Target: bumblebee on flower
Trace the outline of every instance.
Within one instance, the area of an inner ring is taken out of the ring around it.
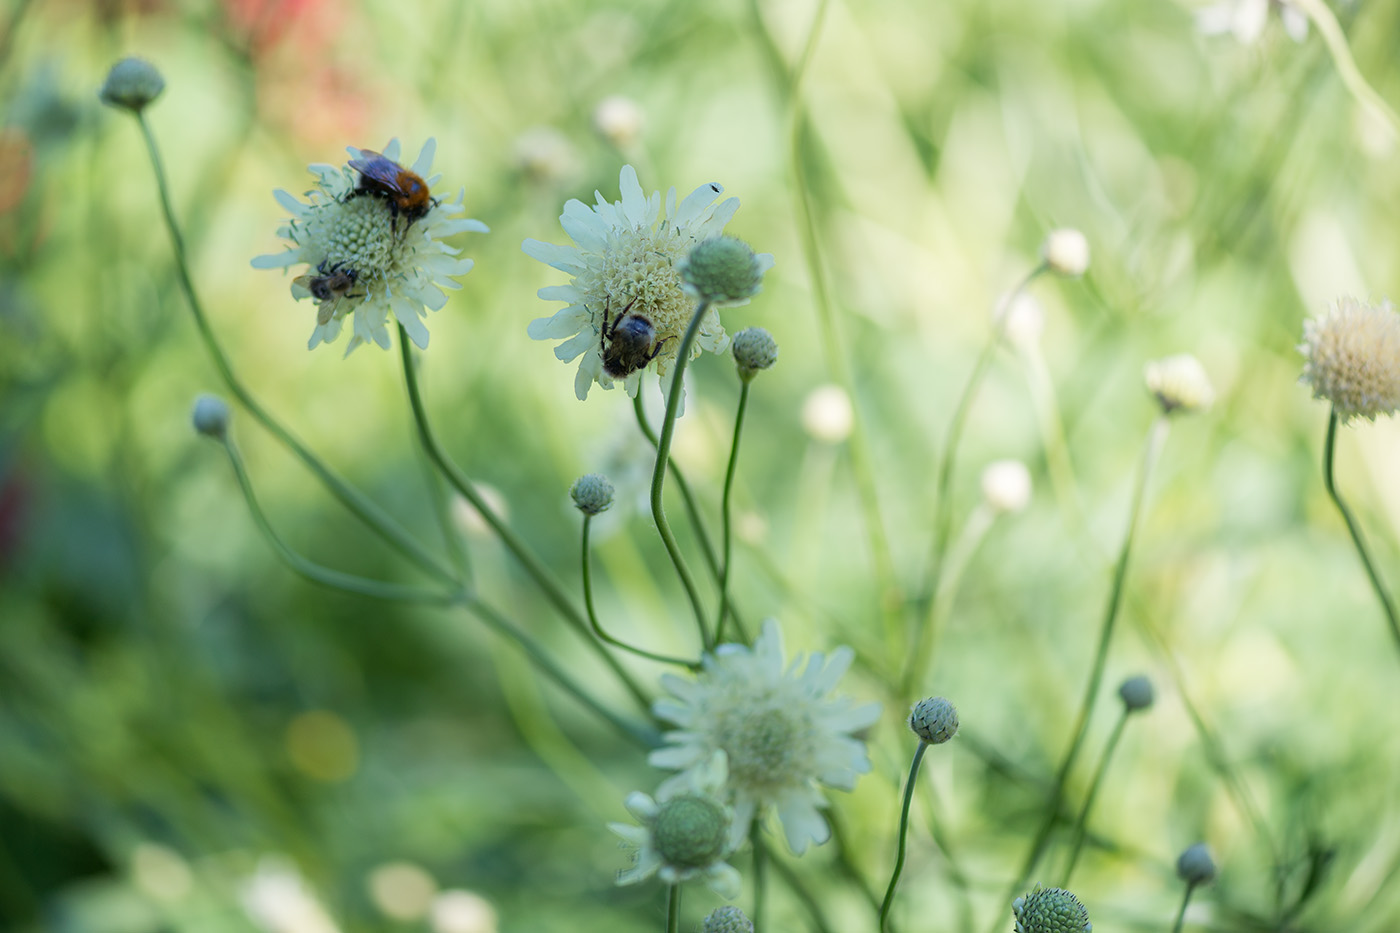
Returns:
[[[564,362],[580,359],[575,381],[576,396],[583,401],[594,383],[611,390],[620,380],[629,395],[635,397],[643,372],[655,368],[664,393],[669,394],[669,374],[696,304],[681,276],[683,264],[696,243],[718,237],[740,204],[735,197],[715,203],[724,188],[717,184],[703,185],[678,203],[675,188],[669,189],[663,206],[660,191],[645,196],[632,166],[626,164],[620,172],[620,200],[611,203],[598,191],[594,207],[570,199],[559,220],[575,244],[566,247],[528,238],[521,246],[527,255],[573,276],[569,284],[544,287],[537,293],[544,300],[563,300],[569,304],[551,317],[537,319],[528,326],[529,337],[538,340],[564,339],[554,352]],[[734,300],[712,301],[701,323],[691,358],[704,351],[723,354],[729,342],[716,309],[720,306],[745,304],[748,295]],[[760,274],[773,266],[771,254],[755,256]]]
[[[282,252],[255,257],[252,263],[255,268],[284,268],[305,262],[308,271],[290,283],[294,299],[315,298],[319,306],[308,348],[337,340],[347,316],[353,323],[347,354],[365,342],[390,348],[389,319],[390,313],[419,348],[426,348],[429,335],[423,320],[426,310],[438,310],[447,302],[443,289],[461,287],[453,278],[468,273],[474,261],[457,257],[458,250],[440,241],[462,231],[489,232],[480,221],[451,217],[463,212],[463,190],[452,201],[427,196],[441,176],[430,174],[436,141],[429,139],[410,169],[397,164],[401,147],[392,139],[381,154],[349,147],[352,158],[345,166],[314,164],[308,167],[317,180],[304,203],[280,188],[273,195],[293,217],[277,232],[293,245]]]

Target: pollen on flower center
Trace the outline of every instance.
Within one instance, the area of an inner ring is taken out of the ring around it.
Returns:
[[[805,712],[775,706],[766,709],[736,708],[720,715],[716,729],[716,742],[729,756],[731,781],[761,793],[793,784],[795,780],[804,779],[812,773],[816,754],[813,728]]]
[[[397,235],[388,205],[380,199],[372,197],[353,197],[341,202],[332,202],[323,206],[307,224],[309,237],[321,240],[326,255],[336,263],[357,270],[361,278],[386,278],[396,269],[404,252],[412,252],[404,247],[407,238]]]
[[[580,286],[587,296],[584,303],[594,314],[596,327],[601,327],[605,311],[614,315],[635,299],[630,311],[646,316],[655,327],[658,343],[669,337],[679,338],[688,323],[694,303],[681,290],[676,263],[683,257],[688,246],[669,229],[652,230],[643,226],[616,233],[617,241],[607,252],[599,270],[580,276]],[[657,357],[667,359],[675,357],[677,342],[671,340]]]

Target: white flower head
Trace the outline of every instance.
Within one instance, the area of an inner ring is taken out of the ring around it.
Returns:
[[[1031,498],[1032,482],[1028,468],[1019,460],[1008,459],[990,462],[982,471],[980,481],[984,501],[989,508],[998,513],[1018,512],[1026,508]]]
[[[1262,36],[1271,9],[1277,12],[1286,32],[1295,42],[1304,42],[1308,33],[1308,18],[1306,13],[1290,0],[1224,0],[1196,12],[1197,29],[1204,35],[1211,36],[1231,33],[1240,44],[1253,44]]]
[[[580,359],[575,381],[576,396],[583,401],[594,383],[610,390],[620,379],[628,395],[635,397],[643,372],[654,367],[665,395],[670,393],[669,375],[697,301],[684,292],[679,268],[695,243],[719,235],[740,204],[736,198],[714,201],[724,188],[715,182],[700,187],[678,203],[675,188],[668,190],[663,206],[661,193],[644,194],[632,165],[624,165],[620,173],[620,200],[611,202],[595,191],[596,204],[591,207],[576,199],[566,202],[560,221],[575,245],[562,246],[527,238],[521,246],[526,254],[572,276],[570,283],[539,289],[540,299],[566,301],[566,306],[551,317],[532,320],[527,333],[535,340],[564,340],[553,351],[564,362]],[[617,378],[605,371],[603,355],[605,324],[610,327],[624,310],[648,320],[654,329],[653,358],[644,366]],[[690,358],[706,351],[721,355],[730,343],[715,306],[705,313]],[[762,272],[773,265],[772,255],[758,254]]]
[[[850,397],[842,387],[834,384],[825,384],[814,389],[805,397],[801,411],[801,422],[806,433],[815,440],[833,445],[842,443],[848,438],[854,428],[854,408]]]
[[[1090,248],[1087,238],[1081,231],[1071,228],[1059,228],[1049,232],[1043,242],[1041,252],[1044,263],[1054,273],[1071,278],[1083,275],[1088,269],[1090,262]]]
[[[1144,379],[1147,387],[1161,405],[1165,413],[1202,411],[1214,402],[1214,391],[1204,367],[1196,357],[1190,354],[1180,354],[1147,363],[1144,370]]]
[[[1373,421],[1377,415],[1393,415],[1400,407],[1400,316],[1387,300],[1377,307],[1347,296],[1336,301],[1324,317],[1305,322],[1304,341],[1297,349],[1307,357],[1300,380],[1312,387],[1314,397],[1330,401],[1338,417],[1344,422],[1359,416]]]
[[[599,133],[617,148],[625,150],[631,147],[639,140],[645,121],[645,115],[640,105],[633,99],[620,95],[612,95],[599,102],[593,113],[593,124]]]
[[[792,850],[797,854],[830,838],[830,828],[819,811],[827,805],[819,785],[850,791],[859,775],[871,770],[864,743],[854,733],[873,724],[880,714],[879,703],[856,705],[848,697],[832,695],[838,681],[855,657],[848,647],[840,647],[827,658],[817,652],[803,665],[801,656],[786,665],[778,623],[769,619],[753,646],[725,643],[703,659],[703,669],[694,681],[664,674],[661,683],[675,698],[662,698],[653,705],[655,715],[680,727],[665,736],[670,746],[652,752],[648,759],[653,766],[681,771],[662,785],[663,790],[685,780],[717,751],[726,752],[729,768],[728,789],[735,811],[731,845],[737,846],[760,810],[774,810]]]
[[[727,775],[725,754],[715,751],[676,781],[666,782],[654,798],[637,791],[627,797],[625,806],[641,825],[611,823],[608,828],[637,849],[635,865],[618,873],[618,885],[634,884],[656,875],[666,884],[676,884],[696,878],[704,880],[714,891],[731,900],[739,895],[742,876],[723,860],[734,847],[731,843],[734,812],[723,800]]]
[[[444,238],[463,231],[489,232],[481,221],[452,217],[463,212],[464,189],[451,201],[435,197],[426,213],[414,219],[398,215],[387,198],[355,193],[361,182],[361,173],[349,166],[314,164],[308,167],[317,180],[303,203],[284,190],[275,190],[274,197],[293,216],[277,233],[293,244],[281,253],[258,256],[251,261],[255,268],[282,268],[305,263],[308,272],[292,281],[293,298],[316,297],[320,306],[308,348],[337,340],[346,317],[353,319],[352,334],[345,354],[368,342],[390,348],[389,318],[391,314],[418,347],[427,348],[429,334],[423,320],[427,310],[439,310],[448,300],[442,290],[462,287],[452,278],[468,273],[474,261],[456,256],[461,251],[442,242]],[[430,173],[436,142],[430,138],[409,170],[431,188],[441,177]],[[383,149],[382,158],[397,162],[401,148],[395,138]],[[347,147],[354,160],[372,160],[378,153]]]

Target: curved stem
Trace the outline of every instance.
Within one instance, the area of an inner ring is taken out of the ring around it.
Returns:
[[[385,512],[330,469],[294,435],[261,406],[237,377],[210,324],[194,287],[182,236],[175,218],[167,181],[158,146],[143,113],[137,116],[154,170],[162,212],[172,244],[178,276],[202,340],[227,388],[256,420],[295,455],[346,508],[393,547],[425,571],[445,582],[456,584],[455,576]]]
[[[1180,933],[1183,928],[1185,914],[1196,885],[1188,883],[1178,912],[1172,928],[1172,933]]]
[[[754,890],[753,913],[751,919],[756,933],[764,928],[766,913],[767,889],[767,853],[762,844],[760,820],[756,817],[752,822],[750,828],[750,840],[752,848]]]
[[[561,585],[518,536],[505,524],[462,471],[448,455],[433,432],[428,418],[419,387],[409,338],[400,324],[399,332],[402,366],[415,424],[421,441],[430,458],[453,487],[468,500],[516,558],[565,620],[581,633],[642,707],[649,708],[649,702],[643,690],[612,654],[590,635],[588,622],[573,604]]]
[[[676,664],[692,669],[699,668],[699,662],[651,652],[631,645],[616,638],[605,631],[601,626],[594,607],[591,578],[591,560],[589,539],[592,515],[585,514],[583,519],[581,549],[581,568],[585,606],[589,622],[595,634],[603,641],[644,658],[664,663]]]
[[[607,722],[626,738],[648,749],[655,748],[662,744],[659,733],[648,726],[630,721],[605,706],[579,684],[526,632],[499,612],[472,594],[466,594],[464,606],[490,628],[518,645],[538,669],[581,704]]]
[[[650,502],[654,520],[665,547],[693,609],[703,650],[709,650],[713,645],[708,632],[705,614],[693,579],[685,563],[664,511],[663,490],[678,409],[683,392],[683,376],[692,346],[703,318],[711,306],[709,301],[701,300],[693,313],[675,358],[670,391],[657,445],[657,453],[651,487]]]
[[[1141,467],[1130,510],[1127,530],[1115,569],[1109,597],[1101,626],[1093,664],[1076,722],[1071,742],[1058,768],[1042,822],[1018,874],[1003,899],[1009,902],[1024,885],[1044,852],[1060,810],[1065,784],[1085,738],[1093,706],[1100,689],[1109,645],[1121,604],[1132,545],[1141,513],[1149,478],[1168,430],[1168,415],[1162,414],[1154,421],[1145,444]]]
[[[702,554],[714,579],[717,583],[721,574],[719,560],[703,521],[698,505],[689,485],[675,460],[671,458],[668,465],[669,473],[682,497],[686,510],[702,549]],[[636,418],[641,432],[655,450],[660,440],[647,421],[641,391],[633,399]],[[726,599],[728,616],[733,622],[743,642],[749,642],[747,630],[732,600]]]
[[[722,642],[727,613],[728,599],[728,588],[732,559],[731,499],[737,463],[741,435],[748,398],[750,382],[744,378],[741,385],[741,392],[736,414],[730,455],[728,463],[722,497],[722,560],[719,584],[719,614],[715,631],[715,643]]]
[[[272,527],[255,494],[251,481],[236,445],[230,438],[224,437],[223,444],[254,523],[278,555],[294,572],[311,581],[335,589],[392,601],[414,602],[445,605],[458,601],[463,595],[458,591],[448,591],[394,584],[357,576],[328,568],[309,560],[291,548]]]
[[[1107,742],[1075,824],[1073,843],[1058,887],[1067,888],[1086,838],[1088,818],[1110,761],[1122,734],[1130,712],[1125,708]]]
[[[1335,505],[1342,516],[1374,590],[1381,604],[1398,648],[1400,648],[1400,623],[1395,606],[1388,594],[1371,559],[1359,525],[1348,507],[1343,501],[1336,487],[1334,474],[1335,444],[1339,419],[1334,407],[1330,416],[1323,458],[1324,481],[1327,490]]]
[[[669,888],[667,929],[668,933],[678,933],[679,929],[680,899],[681,886],[677,883],[672,883]]]
[[[883,933],[887,928],[890,910],[893,902],[895,891],[905,863],[908,821],[912,802],[913,793],[922,759],[928,748],[928,743],[920,741],[912,760],[903,798],[899,827],[897,857],[885,895],[879,911],[879,932]]]

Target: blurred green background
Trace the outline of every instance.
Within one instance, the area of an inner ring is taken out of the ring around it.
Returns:
[[[897,917],[905,930],[985,929],[1021,857],[1073,723],[1153,402],[1141,384],[1145,361],[1185,351],[1201,357],[1220,395],[1210,413],[1177,421],[1153,479],[1107,685],[1068,798],[1076,804],[1117,711],[1111,688],[1130,673],[1152,675],[1160,702],[1130,726],[1094,812],[1094,841],[1074,884],[1100,930],[1166,930],[1180,895],[1171,864],[1182,847],[1208,840],[1223,871],[1189,916],[1198,930],[1400,930],[1400,726],[1396,650],[1319,474],[1326,408],[1298,384],[1301,323],[1343,293],[1379,300],[1398,288],[1396,141],[1347,96],[1315,31],[1296,44],[1273,18],[1256,42],[1200,34],[1190,5],[1129,0],[646,3],[513,0],[467,3],[6,0],[0,18],[0,928],[80,932],[658,930],[665,920],[660,890],[611,885],[627,858],[604,828],[629,791],[656,785],[642,755],[534,674],[523,660],[463,613],[407,608],[322,590],[292,575],[255,531],[223,454],[188,425],[193,396],[221,389],[180,292],[148,162],[132,119],[99,106],[95,92],[112,61],[132,53],[158,64],[169,86],[148,114],[166,159],[199,290],[237,369],[256,395],[338,470],[440,549],[396,358],[377,349],[305,351],[314,311],[248,259],[280,248],[274,188],[308,188],[305,166],[400,137],[409,156],[435,136],[443,190],[465,186],[468,212],[493,230],[454,241],[478,264],[430,326],[423,378],[438,430],[467,473],[490,488],[519,532],[577,593],[577,519],[565,491],[579,473],[608,472],[623,499],[595,535],[600,610],[617,632],[663,649],[694,653],[686,606],[642,503],[651,463],[621,392],[573,399],[572,373],[524,328],[556,308],[533,293],[564,278],[520,252],[525,236],[560,243],[564,199],[616,198],[619,166],[632,162],[648,191],[720,181],[743,205],[728,230],[778,258],[758,299],[724,314],[728,330],[764,325],[782,345],[780,364],[755,382],[740,467],[735,594],[748,619],[777,615],[793,651],[852,644],[863,659],[844,689],[887,705],[871,741],[874,772],[833,806],[866,885],[884,888],[910,740],[882,658],[881,607],[910,595],[930,544],[935,471],[953,408],[1001,295],[1033,265],[1047,229],[1073,225],[1090,238],[1094,263],[1083,281],[1038,280],[1045,381],[1013,350],[998,354],[972,411],[954,479],[957,524],[976,506],[981,466],[1011,456],[1030,465],[1037,490],[1030,510],[998,520],[967,568],[926,693],[954,699],[964,734],[928,760]],[[324,564],[387,580],[417,579],[253,423],[235,415],[234,429],[265,507],[289,542]],[[627,700],[467,508],[455,511],[484,593],[618,708]],[[1400,587],[1400,428],[1388,421],[1343,432],[1337,468],[1392,588]],[[738,388],[730,362],[698,360],[675,454],[714,518]],[[804,399],[848,369],[898,587],[881,584],[846,445],[804,429]],[[1361,1],[1336,8],[1363,71],[1387,100],[1400,100],[1400,3]],[[841,929],[873,929],[871,911],[826,847],[792,863]],[[1052,493],[1036,399],[1058,410],[1074,475],[1070,497]],[[778,885],[774,929],[806,929],[807,919]],[[612,122],[600,103],[629,100],[640,122]],[[717,902],[688,893],[686,929]],[[834,312],[835,340],[819,325],[823,288]],[[804,245],[807,202],[820,263]],[[651,686],[656,666],[626,661]]]

